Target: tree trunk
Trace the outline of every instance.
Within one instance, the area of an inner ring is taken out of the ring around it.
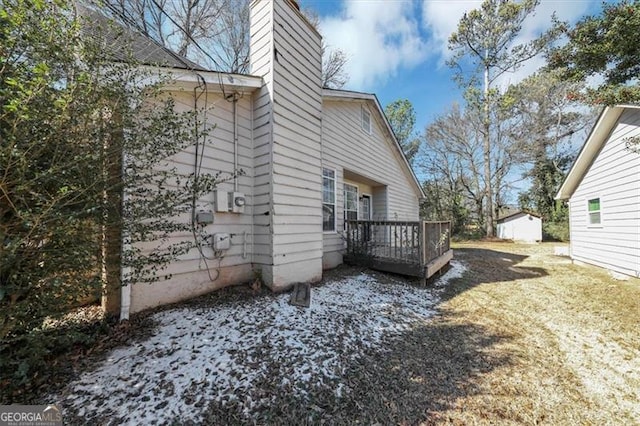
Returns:
[[[489,85],[489,68],[485,66],[484,75],[484,156],[484,170],[485,190],[486,204],[485,202],[486,216],[486,237],[495,237],[494,225],[493,196],[491,176],[491,166],[490,119]],[[488,51],[485,51],[485,55],[488,55]]]

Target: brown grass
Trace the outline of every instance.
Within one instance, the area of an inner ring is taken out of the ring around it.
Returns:
[[[258,424],[381,424],[423,425],[442,424],[469,425],[508,424],[601,425],[640,424],[640,280],[616,281],[600,268],[574,266],[567,259],[553,256],[553,244],[529,245],[493,242],[459,243],[455,248],[455,257],[467,264],[468,270],[462,278],[451,281],[445,288],[438,317],[386,343],[386,348],[364,351],[351,364],[346,382],[350,389],[348,396],[336,399],[331,389],[310,389],[311,404],[294,395],[272,391],[277,396],[272,411],[254,419]],[[209,423],[244,423],[247,419],[234,418],[228,408],[211,406],[208,416]]]
[[[600,424],[640,424],[640,280],[616,281],[599,268],[575,266],[562,258],[553,256],[553,244],[529,245],[488,242],[460,244],[456,248],[456,257],[468,264],[469,272],[461,279],[450,284],[442,307],[444,320],[453,324],[480,327],[487,334],[502,337],[492,344],[479,349],[489,361],[492,370],[469,378],[476,391],[461,396],[428,419],[427,423]]]

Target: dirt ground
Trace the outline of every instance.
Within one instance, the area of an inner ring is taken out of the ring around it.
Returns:
[[[488,423],[541,424],[640,424],[640,280],[616,281],[606,271],[593,267],[572,265],[568,259],[552,255],[554,244],[524,245],[505,243],[480,243],[474,242],[455,246],[455,257],[467,263],[469,271],[464,277],[449,284],[441,306],[441,321],[453,328],[466,328],[470,331],[459,337],[470,353],[469,363],[450,367],[455,371],[465,370],[465,374],[454,379],[461,392],[446,400],[424,423],[484,424]]]

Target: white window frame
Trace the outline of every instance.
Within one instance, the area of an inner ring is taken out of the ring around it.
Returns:
[[[602,196],[596,196],[588,197],[586,201],[586,210],[587,228],[599,228],[603,227],[602,202]],[[589,211],[589,202],[597,200],[599,205],[599,210]],[[592,215],[597,213],[599,217],[599,223],[592,223],[591,220]]]
[[[361,108],[361,124],[362,128],[367,134],[371,135],[372,133],[372,115],[371,113],[366,106],[362,105]],[[365,126],[365,116],[369,117],[368,118],[368,126]]]
[[[324,201],[324,181],[322,187],[322,205],[333,205],[334,218],[333,223],[333,230],[324,230],[324,225],[323,227],[323,233],[337,233],[337,173],[336,169],[326,168],[328,167],[322,167],[322,179],[328,178],[333,180],[333,203],[328,203]],[[330,172],[333,174],[332,178],[325,175],[325,171]],[[324,217],[323,219],[323,224],[324,224]]]
[[[347,211],[353,212],[354,210],[347,210],[347,187],[355,188],[355,192],[356,196],[355,203],[356,209],[355,209],[356,216],[356,220],[359,220],[359,195],[360,195],[358,186],[347,182],[343,182],[343,216],[345,225],[344,226],[346,230]]]

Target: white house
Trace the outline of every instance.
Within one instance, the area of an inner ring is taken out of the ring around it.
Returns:
[[[639,145],[633,145],[633,138],[640,137],[640,106],[626,105],[604,108],[558,193],[556,199],[568,200],[570,216],[570,254],[574,261],[592,264],[623,274],[640,277],[640,160]]]
[[[167,271],[172,277],[154,284],[123,287],[121,295],[121,317],[127,318],[130,313],[195,296],[223,287],[259,278],[274,291],[283,290],[298,282],[312,282],[321,279],[323,270],[340,265],[344,248],[343,225],[345,218],[415,221],[419,219],[419,201],[424,194],[395,137],[374,94],[323,89],[321,85],[321,37],[300,12],[296,2],[289,0],[256,0],[251,5],[250,49],[251,75],[237,75],[208,71],[170,58],[163,62],[163,72],[171,72],[173,83],[164,89],[174,97],[178,109],[206,108],[206,122],[216,126],[201,150],[203,172],[243,173],[232,181],[222,183],[215,193],[197,200],[197,208],[216,247],[202,246],[170,265]],[[173,158],[173,163],[187,174],[194,169],[195,151],[192,147]],[[207,96],[198,96],[204,90]]]
[[[540,216],[529,212],[519,211],[497,219],[497,237],[504,239],[510,239],[515,241],[531,243],[542,241],[542,220]]]

